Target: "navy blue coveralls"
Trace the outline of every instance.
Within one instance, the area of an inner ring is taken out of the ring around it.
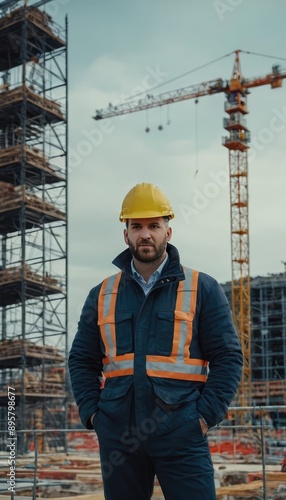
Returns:
[[[184,270],[180,263],[177,249],[168,243],[167,250],[169,257],[160,278],[146,296],[132,275],[130,264],[132,256],[128,248],[112,262],[122,271],[115,299],[115,318],[107,320],[111,323],[115,320],[115,359],[128,359],[133,355],[132,371],[107,373],[105,387],[101,390],[101,378],[107,362],[106,345],[101,334],[98,305],[102,283],[91,290],[84,305],[69,357],[69,368],[73,392],[83,425],[87,428],[92,428],[90,417],[95,411],[94,428],[98,436],[105,495],[106,500],[146,500],[151,498],[156,473],[166,500],[212,500],[216,499],[213,468],[206,436],[202,433],[199,417],[203,417],[210,427],[222,421],[240,383],[243,362],[240,344],[233,323],[229,305],[223,290],[215,279],[201,272],[198,276],[195,311],[192,320],[191,343],[187,346],[189,359],[208,360],[208,373],[206,383],[200,375],[195,379],[172,375],[174,368],[170,363],[170,375],[157,376],[155,370],[147,371],[148,360],[168,360],[173,350],[175,316],[181,316],[175,309],[179,282],[186,282]]]

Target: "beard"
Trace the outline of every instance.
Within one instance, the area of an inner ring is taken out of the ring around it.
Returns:
[[[128,238],[128,245],[133,257],[137,260],[145,263],[150,262],[154,262],[161,259],[166,249],[166,241],[163,242],[157,245],[153,243],[147,242],[142,241],[136,246],[131,243]],[[142,245],[149,245],[147,246],[140,246]]]

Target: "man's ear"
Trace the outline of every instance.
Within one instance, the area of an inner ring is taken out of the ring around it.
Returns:
[[[127,229],[124,229],[124,233],[123,231],[124,236],[124,240],[127,245],[129,244],[128,241],[128,234]]]
[[[172,228],[170,227],[167,228],[167,234],[166,232],[167,237],[167,241],[170,241],[172,236]]]

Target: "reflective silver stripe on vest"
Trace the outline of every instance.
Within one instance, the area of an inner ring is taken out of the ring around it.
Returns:
[[[185,279],[183,283],[183,290],[178,293],[183,293],[183,299],[182,308],[183,312],[190,313],[191,295],[193,293],[191,289],[192,287],[192,269],[185,268]],[[184,368],[182,364],[184,360],[184,348],[186,344],[187,338],[187,330],[188,326],[186,321],[180,320],[180,332],[178,352],[177,357],[177,361],[182,368]],[[192,373],[199,373],[196,371],[192,371]],[[190,317],[190,322],[194,319]],[[182,369],[183,373],[186,370]],[[186,371],[190,372],[189,370]],[[171,371],[177,371],[176,370]]]
[[[106,288],[104,292],[103,312],[105,317],[109,316],[110,312],[110,306],[111,304],[112,292],[115,293],[118,291],[113,291],[114,284],[118,275],[119,274],[115,274],[108,278],[108,280]]]
[[[195,375],[203,375],[207,376],[208,372],[208,366],[203,366],[191,364],[185,364],[181,361],[175,363],[153,362],[148,361],[146,364],[147,370],[153,370],[157,372],[170,372],[170,379],[172,373],[194,374]],[[191,363],[191,358],[190,361]]]
[[[120,356],[117,356],[117,361],[115,361],[111,356],[110,359],[110,363],[105,365],[103,365],[103,369],[104,373],[107,373],[112,372],[116,370],[120,370],[133,369],[134,367],[134,361],[133,359],[129,360],[120,360]]]
[[[183,288],[182,290],[184,294],[183,297],[183,301],[182,308],[184,312],[190,312],[191,295],[192,291],[191,289],[192,287],[192,269],[188,268],[184,268],[185,275],[185,279],[183,282]]]
[[[103,329],[104,333],[106,352],[105,354],[110,357],[114,357],[116,354],[116,346],[113,341],[112,334],[112,328],[115,328],[115,313],[112,319],[110,316],[111,312],[111,304],[113,293],[117,294],[117,289],[114,289],[114,285],[117,277],[118,277],[118,273],[107,278],[107,284],[103,294],[103,312],[104,316],[101,319],[102,322],[101,327]],[[107,322],[105,324],[104,320],[106,318]]]

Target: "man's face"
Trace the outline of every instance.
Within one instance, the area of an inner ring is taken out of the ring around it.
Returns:
[[[156,218],[140,219],[129,219],[128,228],[124,230],[124,239],[130,250],[134,258],[141,262],[154,262],[157,260],[162,260],[165,255],[167,242],[171,239],[172,229],[166,226],[166,222],[161,216]]]

